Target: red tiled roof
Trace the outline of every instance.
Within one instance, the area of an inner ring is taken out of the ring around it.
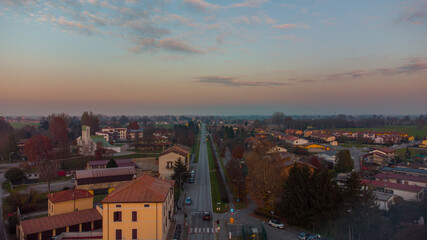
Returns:
[[[25,235],[56,229],[74,225],[93,221],[102,220],[102,215],[95,209],[86,209],[88,210],[77,211],[69,213],[62,214],[51,216],[26,220],[21,221],[21,228]]]
[[[55,193],[47,194],[48,199],[53,203],[67,201],[76,200],[74,199],[90,198],[95,196],[86,190],[82,189],[70,189],[68,190]]]
[[[387,182],[380,181],[374,180],[367,180],[366,179],[362,180],[363,183],[372,186],[379,187],[383,187],[400,190],[419,193],[418,192],[422,191],[423,187],[419,187],[419,186],[403,184]]]
[[[163,202],[167,196],[171,188],[173,188],[174,182],[173,180],[163,180],[149,176],[150,175],[143,175],[143,176],[125,183],[121,185],[114,190],[105,198],[100,203],[124,203],[147,202]]]
[[[174,146],[172,147],[171,147],[162,152],[159,156],[162,156],[172,152],[182,156],[186,157],[190,150],[191,149],[184,149],[184,147],[180,146]]]
[[[379,173],[375,175],[375,178],[388,179],[395,179],[412,181],[419,182],[427,183],[427,178],[423,177],[407,175],[398,174],[390,173]]]

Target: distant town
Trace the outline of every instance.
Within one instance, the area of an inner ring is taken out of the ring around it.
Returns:
[[[0,117],[0,133],[2,196],[2,238],[26,240],[67,239],[415,239],[426,234],[424,222],[427,211],[427,134],[426,119],[423,115],[415,117],[351,116],[342,115],[313,118],[293,118],[280,112],[260,119],[205,116],[121,116],[111,117],[84,112],[81,117],[72,117],[63,113],[40,118],[16,117]]]

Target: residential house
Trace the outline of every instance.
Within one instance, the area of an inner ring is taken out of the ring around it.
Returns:
[[[373,191],[373,192],[375,196],[375,200],[376,204],[378,204],[380,210],[387,211],[391,208],[390,207],[394,205],[395,203],[395,199],[396,195],[383,192],[381,192]]]
[[[335,166],[336,162],[336,158],[337,152],[334,150],[328,150],[330,151],[325,151],[317,154],[318,157],[334,164]]]
[[[107,194],[122,183],[132,180],[136,177],[136,172],[135,168],[131,166],[130,167],[105,168],[82,170],[77,170],[75,179],[76,189],[84,189],[88,190],[95,195],[102,195]]]
[[[415,176],[426,177],[427,179],[427,170],[421,169],[406,168],[398,167],[393,167],[395,168],[389,167],[385,167],[381,169],[382,174],[383,173],[393,173],[405,175]]]
[[[424,198],[424,190],[425,188],[419,186],[404,184],[389,182],[373,180],[365,180],[365,179],[361,181],[369,187],[369,188],[378,192],[382,192],[390,194],[393,194],[402,197],[404,200],[409,201],[415,201],[419,202],[423,200]]]
[[[127,139],[132,141],[138,139],[142,139],[143,137],[143,128],[139,128],[141,129],[128,129],[127,134]]]
[[[88,191],[83,189],[71,189],[55,193],[51,193],[47,194],[48,200],[48,216],[52,216],[81,210],[92,209],[93,207],[93,201],[94,195]]]
[[[102,146],[104,150],[110,150],[114,152],[120,152],[124,151],[128,149],[128,145],[126,144],[122,144],[112,145],[104,138],[105,137],[100,135],[90,136],[90,127],[88,126],[83,125],[82,128],[82,136],[78,137],[77,140],[77,145],[79,149],[79,153],[83,155],[94,155],[96,149],[98,145]]]
[[[425,177],[406,175],[399,174],[393,173],[379,173],[375,175],[375,180],[387,182],[390,182],[404,184],[413,185],[423,187],[427,187],[427,178]]]
[[[375,163],[381,166],[385,166],[388,165],[391,160],[394,159],[395,155],[394,150],[389,148],[372,148],[365,157],[369,162]]]
[[[427,148],[427,140],[422,140],[420,144],[419,143],[419,148]]]
[[[176,145],[174,146],[169,148],[162,152],[159,156],[159,171],[160,177],[164,177],[165,178],[170,179],[174,172],[173,173],[173,168],[176,161],[180,158],[187,168],[188,171],[189,167],[189,160],[190,148],[180,145]]]
[[[166,239],[169,230],[174,216],[174,181],[170,180],[163,180],[146,175],[144,175],[138,178],[120,185],[105,198],[101,202],[103,205],[103,240],[134,239],[142,240],[147,239],[157,239],[162,240]]]
[[[155,151],[164,150],[168,148],[168,147],[172,145],[172,143],[167,136],[158,136],[154,135],[152,136],[144,136],[143,138],[137,146],[138,149],[144,151]]]

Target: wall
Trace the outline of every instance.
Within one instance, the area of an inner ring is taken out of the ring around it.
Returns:
[[[48,207],[48,216],[50,216],[67,213],[76,211],[75,210],[75,209],[82,210],[89,209],[93,208],[93,197],[91,198],[86,198],[69,201],[65,201],[61,202],[53,203],[49,200],[48,201],[49,206]]]
[[[159,157],[159,173],[161,177],[164,177],[170,179],[173,174],[173,167],[168,169],[166,168],[168,160],[174,163],[179,157],[185,163],[186,158],[182,156],[172,152],[167,154],[166,154]]]

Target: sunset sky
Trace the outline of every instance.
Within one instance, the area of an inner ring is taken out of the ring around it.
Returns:
[[[362,0],[354,1],[332,0],[296,0],[292,1],[244,0],[212,1],[194,0],[151,0],[147,1],[127,0],[71,0],[55,1],[19,0],[0,0],[0,115],[34,115],[64,112],[74,115],[88,110],[97,113],[114,115],[189,114],[271,114],[276,111],[282,111],[286,114],[416,114],[427,113],[427,1]]]

